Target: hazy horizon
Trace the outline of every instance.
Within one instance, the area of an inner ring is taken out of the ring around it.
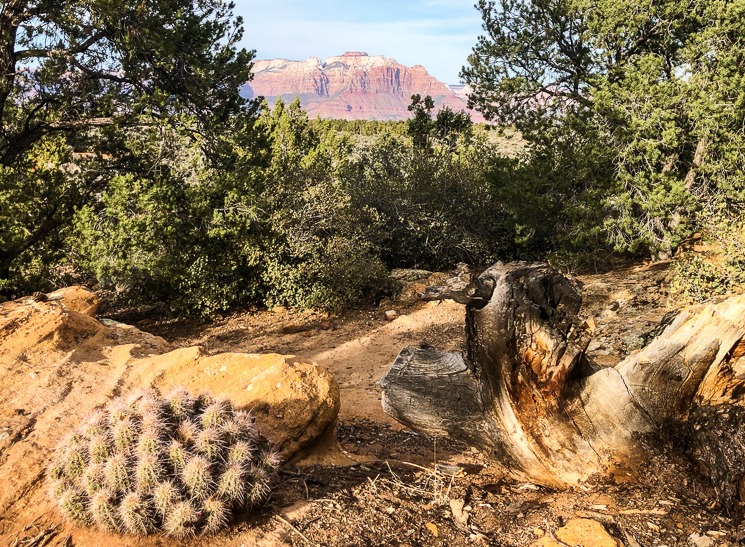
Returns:
[[[448,84],[460,83],[458,75],[481,31],[480,13],[473,6],[473,0],[413,0],[404,4],[391,0],[370,2],[344,3],[332,0],[320,0],[312,4],[295,0],[268,3],[257,0],[236,0],[235,14],[243,16],[246,32],[241,45],[257,51],[257,59],[269,59],[280,58],[299,61],[312,57],[326,58],[340,55],[347,51],[362,51],[371,55],[382,55],[408,66],[422,65],[435,77]]]

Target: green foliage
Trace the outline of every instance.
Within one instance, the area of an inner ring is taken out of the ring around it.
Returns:
[[[61,248],[65,233],[58,229],[72,218],[74,205],[91,189],[82,170],[81,166],[92,162],[74,160],[73,153],[60,136],[34,143],[28,153],[11,166],[0,165],[0,294],[17,294],[28,287],[50,291],[55,285],[67,281],[60,272],[55,272],[51,265],[62,260]]]
[[[172,131],[130,134],[126,145],[138,151],[141,164],[153,167],[139,175],[127,174],[114,177],[98,201],[78,210],[70,242],[72,263],[108,288],[114,289],[120,302],[167,301],[173,310],[206,314],[254,303],[336,308],[365,299],[373,299],[387,290],[387,272],[365,230],[369,210],[355,208],[349,195],[349,182],[342,177],[352,142],[334,131],[321,134],[313,130],[298,103],[286,106],[281,103],[272,111],[265,110],[256,126],[246,126],[245,133],[236,136],[230,171],[210,164],[202,149]]]
[[[70,247],[69,260],[78,268],[107,288],[113,289],[121,302],[168,302],[173,310],[206,314],[256,301],[262,292],[258,279],[262,228],[259,224],[254,162],[251,150],[236,149],[232,173],[212,166],[202,148],[188,137],[171,130],[130,132],[125,143],[129,149],[135,151],[143,171],[137,174],[129,173],[114,176],[96,201],[80,208],[74,218],[72,233],[66,244]]]
[[[367,232],[379,242],[381,256],[388,267],[448,268],[461,261],[481,263],[508,256],[513,247],[505,223],[505,209],[495,198],[489,183],[489,173],[499,156],[497,148],[490,142],[485,131],[474,130],[467,116],[461,113],[455,114],[446,109],[434,116],[432,100],[415,96],[411,105],[416,115],[409,123],[407,136],[384,132],[375,140],[358,145],[345,175],[351,182],[350,193],[357,208],[365,208],[373,213]]]
[[[153,391],[137,392],[127,399],[115,399],[62,441],[47,472],[51,495],[58,503],[64,516],[77,524],[92,525],[106,531],[142,535],[159,531],[180,538],[201,534],[215,534],[226,527],[233,512],[256,504],[268,493],[270,482],[279,464],[277,454],[257,433],[253,422],[247,414],[234,410],[229,401],[217,401],[207,394],[196,399],[183,390],[176,390],[164,399]],[[101,459],[101,449],[90,450],[102,440],[111,440],[106,457]],[[132,439],[116,444],[115,439],[122,436],[121,430],[133,431]],[[185,429],[191,430],[189,442],[182,438]]]
[[[371,224],[369,209],[355,206],[350,195],[350,181],[344,174],[352,149],[352,141],[336,132],[319,134],[313,130],[299,103],[295,102],[286,107],[279,101],[272,113],[266,112],[260,122],[269,130],[272,154],[263,199],[264,209],[271,212],[267,220],[271,231],[266,250],[266,268],[262,276],[267,288],[266,302],[270,304],[287,304],[295,306],[336,308],[364,299],[375,298],[387,289],[387,271],[379,257],[375,243],[365,228]]]
[[[232,16],[233,4],[222,0],[129,0],[33,1],[5,3],[0,21],[0,245],[0,295],[15,296],[21,291],[46,290],[77,278],[65,259],[65,242],[77,210],[100,206],[98,198],[113,180],[120,187],[127,179],[148,187],[141,174],[153,168],[129,142],[131,133],[151,133],[174,128],[201,139],[200,146],[214,157],[223,157],[231,147],[224,136],[253,118],[253,107],[239,96],[239,87],[249,79],[253,53],[236,47],[242,36],[242,21]],[[164,191],[150,187],[143,199],[157,199]],[[152,253],[150,240],[143,248],[145,259]],[[140,218],[131,228],[148,229]]]
[[[0,29],[3,53],[0,57],[0,124],[0,165],[10,166],[47,135],[93,127],[108,127],[141,124],[151,118],[178,123],[179,116],[186,113],[196,116],[197,128],[211,133],[246,104],[237,91],[249,77],[253,53],[236,47],[243,35],[242,20],[232,16],[233,4],[222,0],[121,0],[87,0],[84,4],[68,0],[54,1],[11,2],[4,9]]]
[[[109,290],[118,304],[165,303],[171,312],[206,315],[255,304],[337,308],[377,298],[393,290],[386,270],[398,266],[447,267],[460,260],[486,261],[505,252],[501,206],[492,199],[485,174],[495,151],[482,132],[474,131],[467,116],[444,109],[435,115],[426,98],[413,101],[414,123],[309,121],[297,102],[259,111],[236,98],[238,77],[248,79],[250,54],[234,49],[241,22],[231,21],[229,4],[208,0],[196,15],[189,0],[178,0],[165,6],[145,4],[140,8],[169,27],[164,30],[151,21],[140,35],[102,36],[100,47],[129,53],[111,58],[121,65],[121,82],[86,73],[91,89],[79,90],[85,100],[98,101],[94,110],[67,121],[54,132],[42,134],[0,169],[0,288],[6,296],[83,279]],[[132,428],[120,422],[113,447],[123,449],[133,444]],[[159,62],[140,57],[140,47],[150,47],[153,37],[170,39],[153,50],[164,54]],[[60,59],[45,68],[50,78],[60,70],[83,70]],[[98,58],[84,47],[74,62],[87,66]],[[198,74],[176,80],[172,68],[194,67]],[[58,11],[72,17],[65,28],[78,24],[64,2]],[[76,93],[72,87],[60,90],[62,103]],[[106,450],[98,443],[94,458],[105,458]],[[136,87],[134,74],[145,78],[146,88]],[[186,32],[194,34],[194,44],[183,44]],[[177,451],[172,465],[185,465]],[[236,63],[242,58],[247,63],[240,71]],[[46,29],[28,30],[42,37]],[[217,86],[217,92],[207,92],[208,84]],[[180,15],[167,10],[182,7]]]
[[[171,312],[208,315],[253,304],[335,308],[377,299],[392,290],[386,271],[393,267],[448,268],[458,262],[483,263],[514,258],[596,263],[616,253],[665,257],[701,228],[733,257],[732,266],[680,262],[680,278],[694,278],[694,298],[724,288],[737,284],[738,238],[724,229],[745,210],[745,32],[743,3],[720,0],[705,3],[592,0],[478,0],[485,28],[462,75],[474,90],[469,101],[501,127],[473,125],[466,113],[435,109],[431,97],[412,96],[409,122],[309,120],[299,105],[246,103],[237,91],[249,78],[252,53],[237,48],[243,29],[225,0],[122,1],[88,0],[83,10],[76,2],[40,2],[30,19],[31,2],[9,4],[0,28],[0,180],[0,294],[7,297],[84,279],[110,291],[119,304],[165,303]],[[190,450],[210,458],[229,454],[210,428],[187,419],[204,403],[186,398],[170,411],[179,417],[178,439],[168,447],[170,467],[184,471]],[[91,432],[88,452],[93,463],[109,462],[114,450],[154,454],[153,431],[163,427],[155,413],[145,413],[136,427],[122,417],[110,442]],[[506,127],[516,130],[526,145],[502,150],[496,133]],[[193,506],[186,505],[169,521],[174,530],[187,530]],[[133,481],[152,487],[153,466],[145,466]],[[100,523],[108,522],[106,498],[100,495]],[[213,522],[222,522],[221,509],[215,504]],[[110,489],[126,489],[121,476]],[[226,436],[238,443],[236,425]]]
[[[431,153],[436,145],[451,150],[455,147],[459,138],[468,140],[471,135],[472,123],[470,117],[464,112],[455,113],[448,107],[441,108],[433,117],[434,102],[430,95],[423,98],[416,94],[411,97],[412,102],[407,108],[415,115],[407,122],[408,133],[411,137],[415,148]]]
[[[526,192],[531,203],[537,191],[544,195],[546,222],[554,236],[554,249],[574,252],[619,252],[668,257],[703,222],[697,213],[712,208],[731,214],[740,210],[744,204],[741,147],[743,131],[742,69],[745,50],[741,3],[722,0],[695,4],[674,0],[658,2],[595,0],[480,0],[477,7],[482,14],[486,34],[479,39],[461,76],[475,89],[470,101],[488,117],[514,124],[529,142],[528,152],[512,168],[519,192]],[[536,225],[530,215],[517,210],[516,221],[529,226]]]
[[[382,133],[392,133],[402,135],[407,134],[408,122],[402,121],[351,120],[334,119],[317,119],[309,121],[312,128],[322,134],[329,132],[337,132],[359,137],[376,137]]]
[[[700,238],[701,248],[688,249],[677,256],[674,263],[674,276],[670,292],[683,299],[698,302],[704,301],[714,296],[745,290],[745,225],[740,218],[736,220],[709,217]]]

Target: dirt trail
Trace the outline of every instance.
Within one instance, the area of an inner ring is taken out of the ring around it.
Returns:
[[[316,362],[328,368],[339,382],[342,394],[340,420],[369,419],[399,427],[396,422],[382,412],[377,381],[386,373],[397,354],[405,346],[427,343],[445,351],[460,351],[465,341],[465,307],[451,301],[424,303],[408,298],[402,302],[388,302],[380,308],[354,311],[332,318],[309,312],[294,312],[281,307],[272,312],[235,315],[205,327],[186,324],[152,324],[146,321],[137,325],[165,338],[177,346],[200,345],[210,352],[237,351],[251,353],[276,353],[293,355]],[[590,355],[603,365],[612,366],[650,339],[650,334],[669,310],[666,286],[669,263],[662,262],[652,265],[635,265],[602,274],[579,276],[584,302],[581,315],[595,322],[596,334],[589,348]],[[383,313],[393,307],[400,315],[394,321],[387,321]],[[422,290],[427,284],[419,282],[413,287]]]
[[[200,345],[209,353],[232,351],[288,354],[317,362],[331,370],[341,388],[341,408],[335,440],[327,439],[309,459],[285,467],[267,504],[239,522],[225,535],[192,541],[194,545],[234,546],[323,545],[333,546],[410,545],[489,545],[528,546],[543,538],[546,546],[559,527],[577,517],[592,518],[626,546],[687,545],[691,536],[700,535],[718,545],[736,545],[738,531],[734,520],[720,507],[708,501],[706,487],[686,479],[690,472],[685,461],[651,461],[646,484],[632,484],[617,476],[615,483],[591,483],[563,492],[506,480],[479,451],[444,439],[431,439],[404,429],[381,411],[378,382],[402,347],[425,342],[443,350],[460,350],[464,341],[464,308],[452,302],[423,304],[407,299],[372,309],[358,310],[335,316],[278,309],[267,312],[236,314],[209,325],[142,320],[134,324],[178,347]],[[644,344],[669,307],[666,288],[667,264],[629,266],[609,273],[581,277],[585,301],[582,314],[595,325],[596,336],[588,351],[601,363],[610,366]],[[175,545],[161,537],[144,540],[111,536],[64,526],[55,530],[49,545],[62,545],[69,533],[73,545]],[[43,533],[59,525],[59,519],[48,505],[45,514],[20,534],[3,536],[5,522],[0,516],[0,544]],[[21,373],[0,377],[0,388],[10,390]],[[384,311],[395,308],[401,316],[393,321],[385,321]]]
[[[210,352],[238,351],[248,353],[276,353],[294,355],[304,360],[316,362],[330,370],[340,385],[342,403],[339,417],[342,422],[351,419],[367,419],[399,427],[396,422],[383,413],[380,403],[380,391],[377,385],[400,350],[407,345],[417,345],[424,342],[451,350],[459,350],[464,338],[465,308],[451,301],[399,308],[400,316],[391,322],[385,320],[382,309],[358,311],[333,319],[319,319],[315,314],[295,313],[282,309],[257,315],[238,315],[206,328],[196,336],[168,337],[174,344],[180,346],[202,345]],[[157,331],[165,336],[169,336],[171,328]]]

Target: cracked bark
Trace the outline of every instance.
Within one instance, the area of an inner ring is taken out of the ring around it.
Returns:
[[[513,476],[558,488],[576,484],[594,474],[635,473],[644,467],[646,445],[640,439],[659,430],[665,424],[685,422],[694,407],[745,404],[745,296],[738,296],[684,309],[645,347],[613,367],[599,367],[583,352],[589,341],[577,315],[582,303],[578,285],[546,265],[520,263],[496,264],[468,284],[456,280],[441,287],[429,288],[423,296],[428,300],[451,298],[466,305],[467,348],[464,354],[411,347],[403,349],[381,382],[383,407],[388,414],[415,430],[459,438],[488,452]],[[743,469],[728,470],[728,476],[742,476]]]

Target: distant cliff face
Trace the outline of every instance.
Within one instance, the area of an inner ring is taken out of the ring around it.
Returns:
[[[329,58],[324,62],[314,56],[304,61],[291,61],[280,59],[256,61],[253,69],[254,79],[243,87],[242,94],[247,97],[264,96],[272,106],[279,96],[286,102],[291,102],[297,96],[311,117],[357,120],[401,120],[411,118],[411,113],[407,110],[412,94],[429,95],[434,99],[437,109],[447,106],[455,111],[465,110],[467,98],[460,85],[457,91],[428,74],[423,66],[406,67],[394,60],[379,56],[371,56],[361,52],[348,52],[343,55]],[[483,116],[472,110],[471,114],[473,121],[483,121]]]

